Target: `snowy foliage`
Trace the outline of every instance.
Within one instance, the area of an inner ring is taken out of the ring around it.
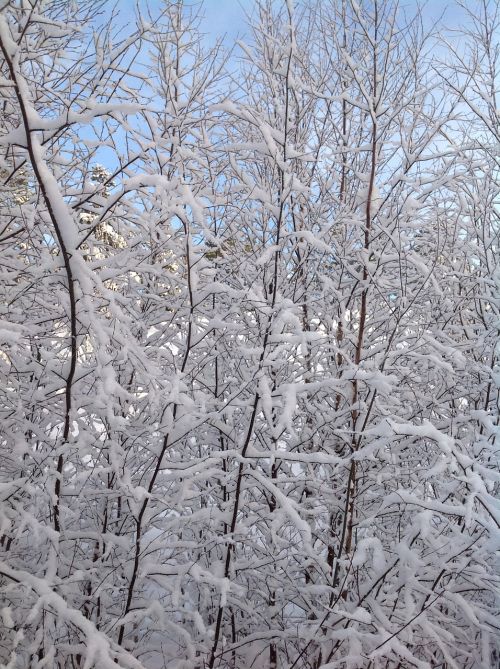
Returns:
[[[464,30],[460,37],[426,33],[420,13],[407,17],[386,0],[255,1],[247,38],[229,57],[221,43],[210,49],[199,29],[199,5],[180,0],[137,12],[137,23],[125,33],[112,3],[89,0],[4,0],[0,5],[0,667],[4,669],[260,669],[491,669],[500,663],[499,595],[500,269],[500,9],[487,0],[464,4]]]

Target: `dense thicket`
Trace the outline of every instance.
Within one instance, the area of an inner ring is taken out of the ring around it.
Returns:
[[[178,0],[141,8],[134,28],[118,29],[123,20],[107,2],[56,0],[2,0],[0,7],[0,662],[1,668],[268,669],[492,669],[500,661],[498,544],[499,540],[500,288],[500,12],[494,1],[474,0],[458,7],[462,31],[434,34],[425,10],[409,16],[387,0],[258,1],[253,5],[247,37],[228,57],[221,42],[211,49],[200,32],[197,8]]]

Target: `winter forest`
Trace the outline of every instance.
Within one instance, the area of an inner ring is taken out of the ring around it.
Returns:
[[[0,0],[0,668],[10,669],[496,669],[500,664],[500,8],[494,0],[451,0],[448,24],[431,6],[385,0],[255,0],[247,4],[244,37],[232,40],[203,33],[203,12],[220,0],[140,0]]]

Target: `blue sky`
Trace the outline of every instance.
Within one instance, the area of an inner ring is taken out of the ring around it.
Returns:
[[[254,5],[253,0],[206,0],[204,4],[205,19],[202,28],[209,35],[215,37],[223,34],[227,35],[228,41],[242,35],[245,31],[245,11],[250,11]]]
[[[202,32],[206,33],[208,42],[213,42],[217,37],[226,35],[228,45],[233,43],[235,38],[242,36],[245,31],[245,11],[251,11],[255,4],[254,0],[203,0],[188,0],[186,4],[198,5],[202,4],[204,17],[201,26]],[[117,5],[121,21],[125,23],[133,21],[135,14],[136,0],[120,0]],[[165,5],[161,0],[149,0],[147,3],[153,15]]]
[[[234,45],[235,40],[241,38],[244,42],[247,33],[246,14],[251,14],[256,5],[256,0],[203,0],[186,0],[186,4],[198,5],[202,4],[204,17],[200,26],[201,30],[206,36],[207,46],[213,44],[218,37],[225,37],[225,46],[229,48]],[[424,2],[423,14],[426,27],[432,28],[445,13],[441,23],[443,29],[453,29],[464,23],[464,13],[453,0],[429,0]],[[127,28],[135,23],[135,16],[136,0],[118,0],[117,7],[119,14],[118,24]],[[114,152],[103,147],[99,152],[99,161],[109,169],[115,169]],[[139,0],[140,6],[148,5],[153,16],[165,5],[161,0]],[[400,8],[407,11],[411,15],[417,6],[423,3],[416,0],[400,0]],[[467,6],[473,9],[478,6],[478,0],[467,0]],[[441,49],[438,41],[434,46],[438,56]],[[446,57],[447,50],[443,48],[443,57]],[[308,0],[295,0],[297,4]],[[286,0],[275,0],[277,4]],[[238,56],[238,48],[234,52]],[[106,20],[104,15],[101,20]],[[109,7],[114,6],[111,2]]]
[[[207,43],[211,44],[220,36],[224,36],[226,46],[232,47],[236,39],[240,38],[245,42],[245,34],[247,30],[245,14],[251,14],[256,4],[255,0],[203,0],[203,11],[205,15],[201,28],[206,35]],[[467,24],[467,14],[454,0],[399,0],[401,12],[407,12],[410,17],[420,5],[422,9],[425,29],[431,30],[437,27],[445,33],[449,30],[453,31]],[[479,0],[466,0],[467,5],[472,11],[479,6]],[[151,0],[150,7],[161,7],[161,0]],[[460,45],[460,38],[452,33],[447,33],[447,39],[457,40]],[[435,44],[435,49],[440,52],[439,42]],[[295,0],[296,5],[307,0]],[[275,0],[276,4],[283,1],[283,5],[286,0]],[[446,57],[446,49],[443,49],[443,56]]]
[[[246,30],[245,12],[251,13],[256,0],[203,0],[203,12],[205,16],[202,22],[201,29],[206,34],[208,43],[213,43],[218,36],[225,36],[227,46],[232,45],[237,37],[244,37]],[[418,5],[422,6],[425,22],[429,28],[433,26],[443,15],[442,28],[456,28],[464,24],[464,11],[452,0],[400,0],[400,6],[402,10],[406,10],[411,14]],[[134,17],[136,0],[119,0],[118,6],[122,19],[126,22]],[[148,4],[153,13],[164,5],[161,0],[149,0]],[[478,0],[467,0],[467,4],[472,10],[479,5]],[[192,4],[200,4],[199,0],[192,0]]]
[[[245,31],[245,11],[250,12],[255,5],[254,0],[205,0],[203,4],[205,16],[203,28],[209,36],[214,38],[225,33],[229,39],[236,37]],[[463,13],[452,0],[428,0],[424,2],[417,0],[401,0],[400,5],[402,9],[406,9],[411,12],[419,5],[424,6],[424,16],[432,24],[444,14],[445,26],[456,27]],[[160,6],[159,0],[153,0],[151,6]],[[478,0],[468,0],[472,8]]]

